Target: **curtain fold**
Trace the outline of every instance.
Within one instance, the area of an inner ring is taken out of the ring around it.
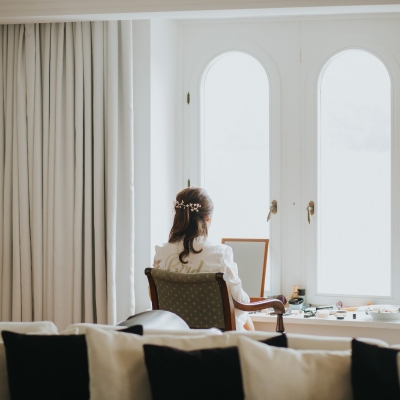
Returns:
[[[0,320],[18,321],[53,320],[59,328],[78,322],[116,323],[134,313],[133,272],[133,137],[132,32],[131,21],[36,24],[0,26],[0,215],[2,223],[0,231]]]

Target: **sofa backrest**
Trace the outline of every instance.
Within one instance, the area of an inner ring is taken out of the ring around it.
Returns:
[[[6,331],[10,331],[18,333],[36,333],[34,332],[45,334],[58,334],[58,330],[56,325],[50,321],[40,321],[36,322],[0,322],[0,334],[2,330]],[[2,342],[1,334],[0,336],[0,342]]]
[[[175,336],[208,335],[223,334],[220,330],[216,328],[206,329],[198,329],[186,330],[187,329],[178,330],[148,329],[150,328],[143,327],[143,335],[171,335]],[[120,330],[126,328],[125,326],[118,326],[97,324],[87,323],[76,323],[68,326],[64,331],[60,332],[60,334],[85,334],[88,328],[92,328],[108,330]]]
[[[348,337],[340,337],[318,336],[307,335],[290,333],[286,333],[288,341],[288,347],[297,350],[324,350],[335,351],[350,350],[352,338]],[[262,340],[270,338],[278,334],[274,332],[252,331],[244,332],[233,331],[235,332],[227,332],[223,334],[230,337],[231,345],[236,345],[237,338],[244,336],[256,340]],[[356,338],[359,340],[364,342],[382,347],[388,347],[389,345],[385,341],[371,338]]]

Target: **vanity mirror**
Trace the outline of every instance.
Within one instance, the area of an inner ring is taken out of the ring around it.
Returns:
[[[264,288],[265,284],[268,250],[269,239],[254,239],[232,238],[223,238],[222,243],[231,247],[234,255],[234,261],[238,264],[239,275],[242,281],[242,286],[245,292],[253,299],[264,297]]]

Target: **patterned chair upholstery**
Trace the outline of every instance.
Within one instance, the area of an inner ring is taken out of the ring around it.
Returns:
[[[253,311],[273,307],[278,314],[278,323],[277,332],[284,332],[282,317],[284,310],[283,303],[278,300],[264,300],[246,305],[238,302],[231,298],[222,273],[200,273],[194,274],[180,273],[146,267],[145,273],[149,281],[153,310],[166,310],[174,313],[181,317],[192,329],[201,329],[215,327],[225,331],[236,329],[234,307],[247,311]]]

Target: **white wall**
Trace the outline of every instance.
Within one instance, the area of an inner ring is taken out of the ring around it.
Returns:
[[[176,192],[175,147],[176,100],[178,47],[178,29],[174,21],[157,21],[144,20],[133,23],[134,58],[135,164],[135,287],[136,313],[141,312],[151,307],[148,292],[148,283],[143,270],[152,265],[155,244],[167,242],[172,220],[172,204]]]
[[[166,242],[171,228],[173,213],[173,203],[177,189],[175,171],[176,162],[175,150],[176,112],[177,98],[176,94],[177,80],[178,50],[178,30],[177,25],[174,21],[160,20],[152,21],[151,22],[151,208],[152,212],[151,219],[151,231],[152,251],[155,245]]]
[[[133,26],[133,63],[134,105],[134,162],[135,220],[135,313],[139,312],[149,307],[146,278],[143,271],[150,264],[151,222],[151,205],[149,200],[151,193],[151,156],[150,152],[151,138],[151,63],[150,46],[151,26],[150,21],[146,21],[134,21]]]

